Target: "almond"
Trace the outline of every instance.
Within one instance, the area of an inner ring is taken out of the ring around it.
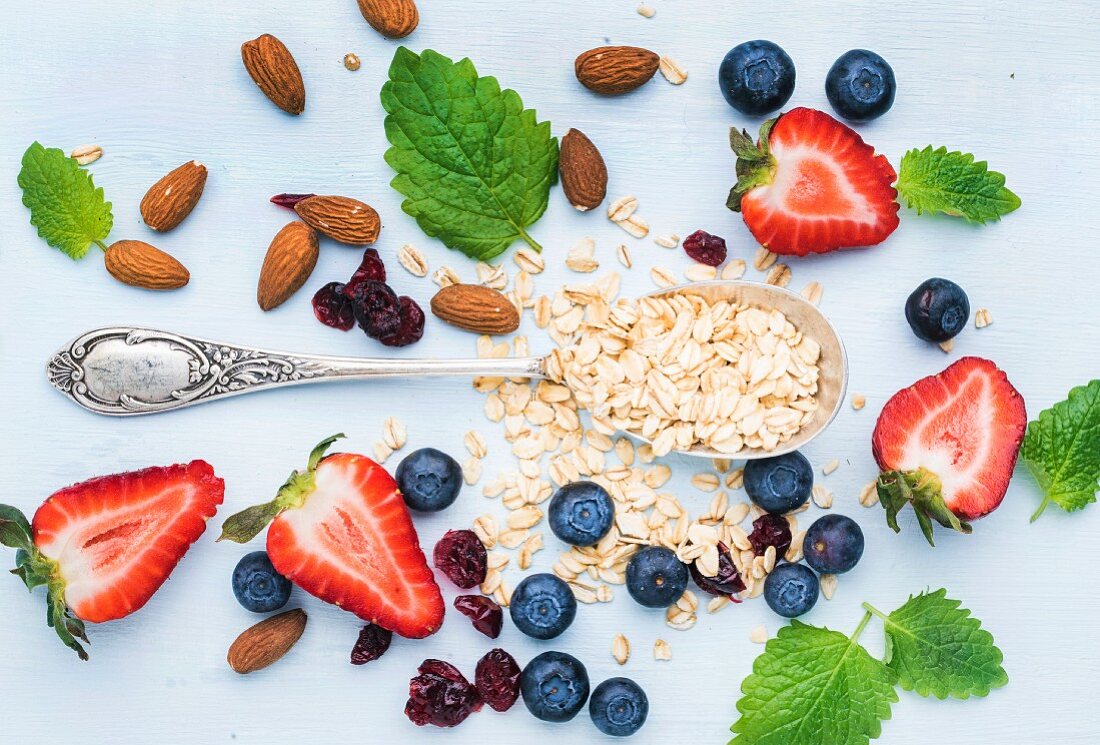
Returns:
[[[608,176],[606,165],[599,151],[585,134],[575,129],[570,129],[562,139],[560,152],[559,167],[563,191],[571,204],[580,211],[588,211],[600,205],[606,196]]]
[[[293,609],[265,619],[247,629],[238,636],[229,649],[227,656],[227,660],[231,668],[239,674],[248,674],[264,668],[276,662],[290,650],[303,634],[307,621],[307,616],[302,609]]]
[[[575,63],[575,73],[578,80],[586,87],[600,95],[616,95],[630,92],[650,80],[658,69],[660,59],[658,55],[643,48],[628,46],[605,46],[586,51],[577,57]]]
[[[193,160],[174,169],[158,181],[147,191],[140,204],[140,210],[143,220],[151,229],[163,232],[171,230],[181,223],[190,213],[199,201],[204,189],[208,173],[204,165]]]
[[[153,290],[171,290],[185,286],[189,281],[189,271],[173,257],[149,244],[138,240],[119,240],[109,246],[104,254],[105,265],[109,273],[118,280],[128,285]]]
[[[441,289],[431,300],[431,309],[434,315],[446,322],[460,328],[480,333],[493,335],[510,333],[516,330],[520,324],[519,312],[503,293],[482,285],[454,284]]]
[[[299,69],[289,50],[279,39],[269,34],[263,34],[255,39],[244,43],[241,48],[242,59],[245,67],[252,79],[267,97],[280,108],[286,112],[295,115],[301,114],[305,107],[305,92],[304,83]]]
[[[389,38],[402,38],[408,36],[417,27],[419,19],[418,12],[414,0],[357,0],[360,10],[365,20],[379,33]]]
[[[261,269],[257,292],[257,301],[262,310],[267,311],[279,306],[292,296],[307,281],[315,267],[319,254],[317,233],[303,222],[294,221],[283,227],[273,239],[269,247]]]
[[[312,196],[297,202],[294,208],[301,219],[310,226],[323,234],[340,242],[353,245],[365,245],[373,243],[377,240],[381,226],[379,215],[372,207],[361,201],[341,196]]]

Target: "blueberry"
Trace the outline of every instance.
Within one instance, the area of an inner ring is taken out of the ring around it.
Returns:
[[[666,548],[657,546],[648,546],[635,553],[628,563],[626,573],[626,583],[629,594],[641,605],[654,608],[664,608],[676,601],[683,593],[686,587],[689,575],[688,569],[676,556],[674,552]]]
[[[854,122],[864,122],[872,120],[886,113],[894,102],[896,87],[894,72],[890,66],[879,54],[863,49],[855,49],[847,52],[837,59],[827,74],[825,88],[826,94],[834,110],[844,118]]]
[[[590,687],[588,675],[584,665],[576,658],[563,652],[547,651],[533,658],[522,671],[520,679],[521,695],[528,710],[538,719],[551,722],[564,722],[573,719],[588,699]]]
[[[743,477],[744,488],[752,501],[767,512],[774,514],[784,514],[800,507],[810,498],[813,485],[813,469],[807,458],[797,451],[774,457],[749,461],[744,468]]]
[[[592,693],[589,703],[589,711],[593,722],[598,730],[607,735],[623,737],[633,735],[645,724],[649,708],[648,699],[643,689],[632,680],[624,677],[616,677],[604,681],[598,685]]]
[[[276,571],[265,551],[254,551],[242,557],[234,569],[232,577],[232,589],[239,603],[247,610],[258,613],[265,613],[277,610],[287,603],[291,594],[292,584],[288,579]]]
[[[568,484],[560,488],[554,495],[549,504],[549,525],[553,533],[562,541],[577,546],[593,546],[607,534],[611,527],[614,519],[614,503],[608,492],[601,486],[592,482],[582,481]]]
[[[812,570],[801,564],[783,563],[776,567],[768,576],[765,582],[764,597],[770,608],[779,615],[789,618],[800,616],[809,611],[817,601],[819,593],[819,580]]]
[[[575,618],[577,607],[576,599],[567,584],[553,574],[540,573],[527,576],[514,590],[509,610],[512,621],[521,632],[534,638],[546,640],[557,637],[569,627]]]
[[[864,536],[858,524],[850,518],[839,514],[828,514],[815,521],[806,532],[803,547],[804,557],[808,566],[821,573],[840,574],[850,570],[859,562],[864,550]]]
[[[719,67],[719,82],[722,93],[729,105],[745,115],[761,116],[779,109],[789,100],[794,90],[796,75],[793,61],[784,50],[772,42],[764,40],[754,40],[737,45],[726,54]]]
[[[396,481],[406,503],[411,509],[424,512],[432,512],[444,509],[452,504],[457,497],[463,482],[462,468],[451,456],[432,448],[422,448],[411,453],[402,460],[396,471]]]
[[[938,278],[931,278],[921,283],[907,298],[905,306],[905,316],[915,335],[923,340],[938,343],[954,338],[966,325],[970,315],[970,307],[968,297],[962,288],[949,280]]]

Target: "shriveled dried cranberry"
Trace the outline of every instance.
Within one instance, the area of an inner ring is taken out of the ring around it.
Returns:
[[[727,254],[727,247],[724,239],[701,230],[697,230],[683,240],[683,247],[688,256],[694,261],[711,266],[718,266],[726,260]]]
[[[753,522],[753,530],[748,537],[755,554],[760,555],[764,554],[768,546],[774,546],[778,557],[783,557],[790,546],[792,539],[792,534],[789,523],[783,516],[767,513],[762,515]]]
[[[426,319],[423,310],[411,297],[405,296],[398,297],[399,305],[400,324],[398,330],[391,335],[380,337],[379,341],[386,346],[399,347],[410,345],[420,340],[423,335]]]
[[[357,288],[353,295],[352,300],[355,318],[361,329],[369,336],[376,339],[393,334],[400,328],[400,306],[397,296],[389,286],[383,282],[367,280]]]
[[[330,282],[319,289],[312,298],[312,305],[316,318],[324,325],[346,331],[353,327],[355,321],[352,302],[344,293],[345,284],[337,282]]]
[[[731,557],[729,548],[720,541],[717,545],[719,557],[718,566],[718,573],[713,577],[705,577],[699,571],[695,562],[689,563],[689,571],[696,585],[703,591],[713,595],[724,596],[730,596],[744,591],[746,587]]]
[[[490,598],[478,595],[463,595],[455,598],[454,607],[464,615],[470,618],[475,629],[489,637],[494,639],[499,636],[502,626],[503,613],[501,607]]]
[[[367,281],[385,282],[387,277],[386,269],[382,260],[376,249],[367,248],[360,265],[346,284],[344,292],[349,297],[353,297],[358,288]]]
[[[514,658],[502,648],[495,648],[486,653],[477,663],[475,677],[475,685],[480,696],[493,709],[499,712],[507,711],[517,700],[520,689],[519,682],[521,670]]]
[[[487,571],[487,551],[477,536],[472,530],[449,530],[434,547],[433,556],[434,565],[444,573],[454,584],[463,589],[469,589],[482,583],[485,579]]]
[[[284,208],[293,209],[297,203],[305,199],[316,195],[312,193],[281,193],[273,196],[270,200],[273,203]]]
[[[418,675],[410,680],[408,700],[405,707],[405,714],[411,721],[419,726],[430,724],[440,727],[453,727],[465,720],[470,714],[480,710],[483,704],[479,691],[452,665],[439,660],[427,659],[418,668]]]
[[[360,632],[351,653],[351,663],[355,665],[362,665],[380,658],[389,648],[392,638],[392,632],[374,624],[367,624]]]

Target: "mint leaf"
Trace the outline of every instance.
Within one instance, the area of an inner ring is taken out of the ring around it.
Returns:
[[[890,705],[899,699],[895,690],[896,674],[892,669],[869,655],[856,641],[837,632],[792,621],[791,625],[780,629],[776,638],[768,642],[764,652],[755,660],[752,673],[742,684],[743,697],[736,703],[741,716],[730,729],[736,734],[731,743],[741,745],[864,745],[881,734],[881,721],[890,718]]]
[[[1029,423],[1021,449],[1021,455],[1044,493],[1044,500],[1033,516],[1033,522],[1052,501],[1066,511],[1076,511],[1095,501],[1100,479],[1100,380],[1095,380],[1085,386],[1077,387],[1069,392],[1067,399],[1041,412],[1038,419]]]
[[[479,77],[469,58],[456,62],[429,49],[418,55],[401,46],[395,55],[380,97],[387,114],[384,130],[391,145],[384,158],[397,173],[390,185],[406,197],[402,210],[414,217],[424,232],[472,258],[486,261],[502,253],[519,238],[538,250],[542,248],[525,232],[546,210],[550,188],[557,180],[558,145],[547,122],[537,122],[535,110],[525,109],[516,91],[502,90],[494,77]]]
[[[23,191],[22,203],[31,210],[31,224],[37,228],[38,235],[50,245],[74,259],[83,258],[92,243],[98,243],[105,239],[111,231],[113,220],[110,203],[105,201],[102,189],[95,187],[91,175],[59,149],[45,147],[35,141],[24,153],[18,183]]]
[[[886,662],[897,673],[900,686],[924,696],[933,695],[942,700],[949,695],[962,700],[972,695],[985,696],[991,689],[1007,685],[1008,677],[1001,664],[1004,656],[994,644],[992,634],[982,629],[979,620],[971,617],[969,610],[960,607],[960,602],[946,597],[946,591],[941,589],[931,593],[923,593],[911,598],[901,607],[884,619],[886,638]]]
[[[896,190],[910,208],[916,208],[919,214],[940,212],[948,215],[962,217],[971,222],[984,223],[996,220],[1021,206],[1020,198],[1005,187],[1005,177],[1000,173],[988,170],[986,162],[975,162],[974,155],[957,152],[948,152],[944,146],[937,149],[928,146],[922,150],[912,149],[903,156]]]

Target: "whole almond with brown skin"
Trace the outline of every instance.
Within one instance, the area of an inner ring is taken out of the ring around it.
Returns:
[[[342,243],[354,245],[365,245],[373,243],[377,240],[381,226],[379,215],[372,207],[363,202],[348,197],[319,195],[302,199],[295,204],[294,209],[303,221],[321,233]]]
[[[651,79],[659,67],[659,55],[651,51],[639,47],[625,46],[605,46],[586,51],[577,57],[575,63],[575,73],[578,80],[586,87],[601,95],[616,95],[629,92],[639,87]]]
[[[147,191],[140,204],[140,211],[143,219],[150,228],[163,232],[173,229],[187,217],[197,204],[203,192],[208,174],[206,167],[196,161],[190,161],[174,169],[158,181]]]
[[[307,616],[302,609],[293,609],[265,619],[242,632],[232,644],[228,651],[227,660],[231,668],[239,674],[248,674],[264,668],[276,662],[290,650],[303,634],[307,621]]]
[[[441,289],[431,300],[431,309],[434,315],[451,325],[474,332],[494,335],[511,333],[519,327],[520,319],[518,311],[505,295],[491,288],[480,285],[454,284]]]
[[[600,205],[606,196],[608,173],[605,163],[598,149],[585,134],[575,129],[570,129],[562,139],[560,148],[559,167],[563,191],[571,204],[580,211],[588,211]]]
[[[408,36],[417,27],[419,19],[418,12],[414,0],[357,0],[360,10],[365,20],[379,33],[389,38],[402,38]]]
[[[298,115],[304,110],[306,97],[304,84],[299,68],[287,47],[277,38],[269,34],[263,34],[255,39],[244,43],[241,48],[242,59],[246,69],[256,84],[268,98],[280,108],[290,114]]]
[[[189,283],[189,272],[180,262],[170,255],[145,242],[134,240],[119,240],[109,246],[104,254],[105,266],[109,273],[118,280],[128,285],[153,290],[168,290],[177,289]]]
[[[286,225],[276,234],[269,247],[261,269],[257,292],[257,301],[262,310],[267,311],[279,306],[292,296],[308,280],[316,265],[319,253],[317,232],[304,223],[295,221]]]

